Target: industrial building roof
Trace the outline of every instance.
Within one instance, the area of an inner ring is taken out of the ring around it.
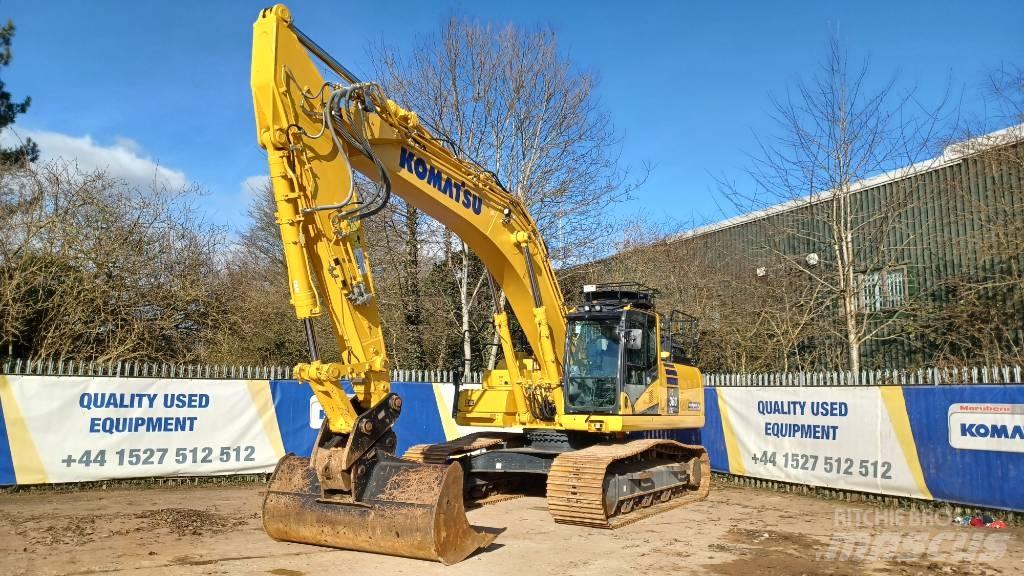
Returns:
[[[943,150],[938,156],[854,182],[851,186],[851,192],[856,192],[947,166],[988,148],[1024,141],[1024,123],[1022,123],[947,146]],[[834,190],[827,190],[811,195],[795,199],[682,232],[668,237],[663,241],[669,243],[679,240],[691,238],[737,226],[791,210],[829,200],[835,194]]]

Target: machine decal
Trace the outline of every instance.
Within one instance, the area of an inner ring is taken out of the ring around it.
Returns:
[[[458,204],[477,215],[481,215],[482,207],[482,198],[472,192],[461,182],[454,182],[451,177],[445,175],[441,169],[436,168],[423,159],[417,157],[403,146],[400,151],[399,169],[405,169],[419,179],[425,181]]]
[[[668,394],[667,401],[669,414],[679,414],[679,393],[678,388],[668,388]]]

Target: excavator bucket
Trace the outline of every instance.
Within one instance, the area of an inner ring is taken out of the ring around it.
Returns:
[[[498,532],[470,526],[463,506],[463,473],[458,463],[445,466],[418,463],[383,455],[374,466],[364,492],[356,502],[323,497],[317,476],[308,459],[289,454],[280,460],[268,486],[262,513],[264,530],[274,539],[442,562],[447,565],[459,562],[477,550],[489,546]]]

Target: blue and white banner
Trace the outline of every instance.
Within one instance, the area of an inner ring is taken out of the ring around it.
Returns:
[[[839,387],[833,388],[719,388],[717,397],[725,429],[725,444],[730,464],[737,474],[784,481],[859,491],[919,498],[930,498],[919,464],[900,387]]]
[[[309,386],[294,380],[223,380],[40,376],[0,376],[0,485],[58,483],[141,477],[197,476],[270,472],[285,453],[309,456],[324,415]],[[399,455],[414,444],[443,442],[482,429],[457,426],[451,415],[452,384],[396,383],[391,388],[404,399],[404,409],[396,425]]]
[[[1024,511],[1024,489],[1016,479],[1024,476],[1024,385],[953,385],[949,386],[817,387],[728,387],[705,389],[707,421],[700,438],[710,455],[713,470],[734,474],[831,488],[938,500],[964,504]]]
[[[1024,385],[970,385],[898,387],[726,387],[705,389],[706,423],[702,430],[657,431],[644,434],[705,445],[714,470],[735,474],[802,484],[1024,511],[1024,492],[1018,479],[1024,477]],[[0,485],[72,482],[136,477],[191,476],[269,472],[285,452],[308,457],[324,415],[309,387],[294,380],[206,380],[91,377],[0,376]],[[391,388],[404,399],[402,414],[396,424],[400,454],[413,444],[443,442],[481,429],[457,426],[451,415],[452,385],[395,382]]]
[[[0,395],[10,468],[6,475],[0,471],[0,483],[32,484],[69,482],[152,476],[210,475],[264,472],[270,470],[284,453],[272,397],[266,381],[226,380],[228,381],[93,377],[0,376]]]

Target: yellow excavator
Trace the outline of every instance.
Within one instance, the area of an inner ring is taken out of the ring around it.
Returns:
[[[380,85],[359,80],[296,27],[286,6],[263,9],[254,25],[251,80],[259,145],[266,150],[287,269],[291,303],[305,327],[311,361],[295,366],[294,378],[311,385],[326,417],[309,458],[287,455],[278,463],[263,503],[263,528],[275,539],[454,563],[493,542],[496,531],[469,526],[464,501],[508,490],[523,478],[546,479],[547,507],[556,522],[610,529],[707,496],[710,481],[708,458],[702,447],[636,433],[700,428],[705,423],[701,374],[686,360],[696,338],[696,320],[679,312],[660,313],[654,308],[655,292],[637,284],[584,285],[582,305],[568,311],[538,227],[519,199],[505,190],[491,173],[449,149],[416,115],[388,99]],[[389,367],[362,221],[381,211],[394,194],[456,233],[486,266],[493,290],[502,289],[530,349],[515,349],[506,309],[496,309],[493,316],[503,360],[475,387],[457,385],[452,411],[458,424],[506,430],[477,432],[443,444],[413,446],[400,458],[394,454],[397,442],[393,427],[402,409],[402,399],[390,390]],[[338,361],[321,361],[311,318],[327,314],[341,353]],[[374,184],[365,190],[353,181],[357,171]],[[350,381],[353,395],[346,394],[341,381]]]

